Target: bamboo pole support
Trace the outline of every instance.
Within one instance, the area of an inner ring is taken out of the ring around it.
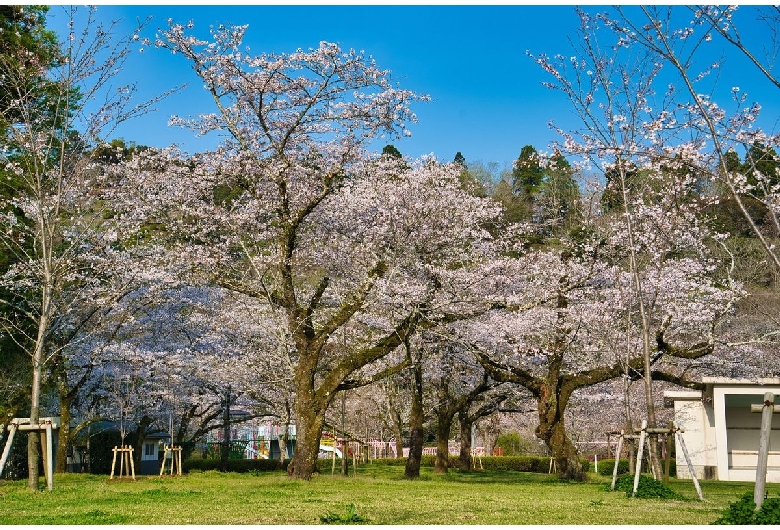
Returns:
[[[616,479],[618,471],[619,462],[621,454],[624,436],[624,431],[621,430],[616,450],[614,467],[610,491],[614,491],[616,483]]]
[[[635,475],[632,496],[636,496],[637,491],[640,477],[643,456],[645,439],[646,435],[647,421],[643,419],[641,429],[640,440],[637,458]]]
[[[1,475],[9,455],[14,436],[17,430],[17,425],[12,423],[8,426],[9,432],[9,436],[7,440],[1,457],[0,458],[0,475]]]
[[[113,479],[115,470],[115,466],[117,457],[117,447],[115,446],[112,450],[113,454],[111,471],[110,475],[110,479]]]
[[[766,479],[768,463],[768,456],[773,413],[775,408],[774,401],[774,394],[767,391],[764,395],[764,402],[761,410],[762,414],[760,439],[754,491],[754,499],[756,506],[756,510],[760,509],[763,503],[766,486]],[[750,410],[754,410],[752,405]]]
[[[699,499],[703,501],[703,495],[691,461],[682,435],[682,432],[678,431],[677,434],[679,443],[682,450],[691,476],[696,490],[698,495]]]

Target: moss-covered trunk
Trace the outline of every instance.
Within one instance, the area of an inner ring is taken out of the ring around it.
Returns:
[[[538,408],[539,424],[536,430],[536,436],[545,442],[551,453],[556,465],[559,476],[571,480],[584,481],[586,477],[583,467],[580,461],[577,448],[571,441],[566,433],[564,419],[564,413],[570,394],[562,391],[556,387],[552,388],[548,385],[543,385],[538,398]]]

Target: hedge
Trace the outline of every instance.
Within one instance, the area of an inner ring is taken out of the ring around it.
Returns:
[[[544,473],[548,473],[550,468],[550,458],[543,456],[489,456],[481,457],[482,468],[486,470],[503,471],[514,471]],[[280,470],[280,464],[278,460],[256,459],[258,460],[227,460],[228,471],[235,472],[268,471],[275,471]],[[220,459],[188,459],[183,462],[183,471],[187,472],[195,470],[201,471],[216,470],[220,469]],[[404,466],[408,458],[384,458],[371,461],[374,463],[392,466]],[[435,455],[422,455],[421,466],[426,467],[433,467],[435,462]],[[450,456],[449,467],[458,468],[458,458]],[[588,472],[591,464],[587,459],[580,459],[584,470]],[[290,460],[285,460],[281,469],[286,469]]]
[[[237,459],[237,460],[227,460],[227,471],[232,472],[272,471],[286,470],[290,460],[286,460],[280,465],[280,460],[262,459]],[[216,470],[220,469],[220,459],[186,459],[182,463],[183,472]]]
[[[609,476],[613,475],[615,459],[605,459],[599,461],[598,472],[600,475]],[[618,466],[618,475],[622,475],[628,473],[634,473],[636,469],[629,469],[629,459],[620,459]],[[670,459],[670,476],[676,476],[676,463],[675,459]],[[665,461],[661,461],[662,470],[665,469]],[[647,467],[646,460],[645,462],[645,469]]]
[[[548,473],[550,468],[550,457],[544,456],[485,456],[480,458],[482,466],[486,470],[505,471],[514,471],[544,473]],[[402,466],[406,464],[407,458],[389,458],[376,460],[375,462],[389,465]],[[421,466],[428,467],[433,467],[435,462],[435,455],[422,455],[421,462]],[[458,457],[450,456],[449,463],[450,467],[454,468],[458,468]],[[586,473],[590,468],[591,463],[586,459],[580,459]]]

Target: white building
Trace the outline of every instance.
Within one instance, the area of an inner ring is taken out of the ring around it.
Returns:
[[[702,378],[707,388],[703,391],[668,391],[664,393],[666,407],[674,407],[675,425],[684,431],[682,435],[697,478],[731,481],[755,481],[755,476],[760,436],[761,414],[751,412],[751,404],[763,404],[765,392],[772,392],[775,396],[775,404],[780,404],[780,378],[768,378],[753,380],[718,378]],[[773,414],[768,463],[767,482],[780,483],[780,414]],[[680,447],[677,447],[677,478],[691,478]]]

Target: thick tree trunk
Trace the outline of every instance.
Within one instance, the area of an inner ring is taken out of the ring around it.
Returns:
[[[448,414],[440,414],[437,428],[437,449],[434,468],[434,473],[444,474],[448,472],[449,464],[449,452],[448,443],[451,430],[452,419],[452,415]]]
[[[550,450],[560,477],[571,480],[584,481],[586,477],[576,446],[572,443],[565,431],[564,412],[569,396],[562,392],[558,395],[555,388],[544,386],[538,399],[539,415],[539,425],[536,430],[536,436],[543,440]]]
[[[72,398],[60,396],[60,414],[61,424],[58,433],[58,442],[55,471],[57,473],[64,473],[67,468],[67,450],[71,443],[71,431],[70,427],[71,417],[71,410]]]
[[[469,421],[467,414],[459,413],[460,443],[460,448],[458,464],[459,471],[467,471],[471,470],[471,458],[472,442],[471,435],[473,423]]]
[[[404,477],[411,479],[419,478],[420,473],[421,459],[424,440],[423,426],[424,418],[423,407],[422,368],[417,362],[413,365],[414,382],[412,396],[412,402],[409,425],[410,429],[410,442],[409,455],[406,463]]]
[[[296,437],[294,454],[288,468],[288,477],[310,481],[314,473],[318,471],[316,466],[324,420],[324,413],[312,409],[304,410],[300,405],[296,404]],[[346,450],[342,456],[346,459]]]

